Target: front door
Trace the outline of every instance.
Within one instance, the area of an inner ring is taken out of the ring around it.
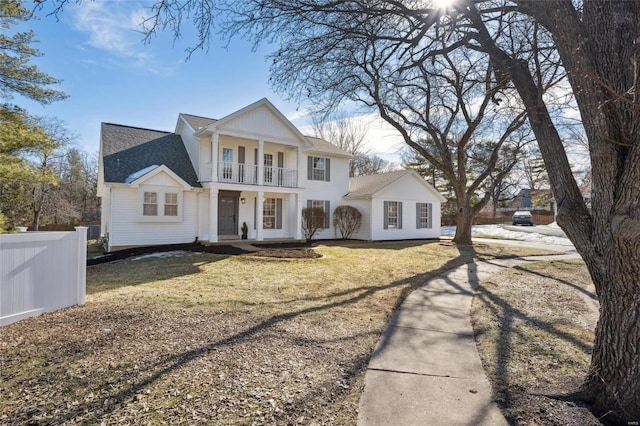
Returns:
[[[218,235],[237,235],[236,208],[236,197],[224,196],[220,196],[218,206]]]

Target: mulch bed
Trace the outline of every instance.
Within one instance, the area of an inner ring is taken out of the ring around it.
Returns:
[[[180,251],[203,252],[216,254],[239,255],[247,253],[245,250],[229,245],[215,245],[207,246],[197,243],[187,243],[185,244],[174,244],[140,247],[108,252],[101,256],[87,259],[87,266],[107,263],[132,257],[147,254],[175,251]]]
[[[322,256],[310,248],[310,243],[267,243],[253,244],[254,246],[259,247],[264,250],[253,252],[247,251],[235,246],[227,245],[212,245],[208,246],[197,243],[175,244],[140,247],[108,252],[101,256],[87,259],[87,266],[102,264],[137,256],[148,254],[175,251],[203,252],[207,253],[227,255],[247,255],[259,257],[302,259],[318,258]]]

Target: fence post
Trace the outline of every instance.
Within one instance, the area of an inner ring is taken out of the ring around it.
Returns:
[[[77,248],[78,252],[77,257],[77,275],[76,279],[77,285],[77,301],[78,305],[82,305],[85,303],[86,289],[86,270],[87,236],[87,227],[83,226],[79,226],[75,228],[77,235]]]

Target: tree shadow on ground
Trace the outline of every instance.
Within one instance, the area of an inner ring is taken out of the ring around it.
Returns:
[[[563,317],[562,313],[552,320],[541,320],[516,307],[485,285],[480,285],[476,292],[476,297],[482,307],[488,310],[497,323],[497,338],[494,342],[495,356],[494,365],[484,369],[492,372],[494,399],[502,409],[511,424],[549,423],[554,419],[561,424],[589,425],[601,423],[590,413],[588,404],[583,400],[579,390],[584,375],[571,376],[567,373],[554,383],[541,383],[538,391],[516,381],[511,374],[514,367],[532,360],[522,359],[523,355],[518,353],[519,342],[535,339],[543,345],[546,340],[543,336],[550,336],[563,342],[573,351],[589,355],[592,349],[592,343],[585,336],[572,333],[562,329],[562,325],[573,320],[568,317]],[[558,283],[591,298],[596,298],[593,294],[578,285],[567,280],[532,270],[526,267],[514,265],[512,269]],[[474,332],[478,337],[487,331],[474,323]],[[522,331],[528,326],[533,331]]]
[[[318,313],[342,308],[365,301],[381,291],[397,288],[401,288],[394,306],[398,307],[408,294],[430,278],[448,270],[469,262],[479,256],[472,247],[463,247],[458,255],[436,270],[392,282],[338,291],[319,298],[299,298],[297,302],[313,302],[315,305],[261,318],[237,331],[210,338],[200,335],[204,342],[196,345],[186,345],[183,350],[165,354],[151,362],[139,362],[132,368],[102,377],[92,375],[65,378],[63,387],[69,390],[85,388],[90,385],[93,390],[78,403],[58,407],[45,421],[56,424],[72,421],[93,423],[103,420],[116,410],[135,401],[143,391],[164,378],[176,373],[184,367],[222,349],[236,348],[241,345],[280,335],[282,326],[294,320]],[[95,361],[96,353],[124,350],[115,348],[109,332],[104,331],[91,341],[86,335],[57,336],[56,343],[46,348],[46,361],[37,368],[39,376],[24,386],[42,383],[59,382],[67,373],[64,369],[64,360],[80,361],[90,366]],[[278,418],[295,418],[311,400],[322,400],[321,404],[337,404],[353,387],[355,382],[363,375],[370,357],[370,350],[346,360],[340,380],[331,379],[313,384],[313,389],[283,408]],[[109,316],[114,323],[135,324],[152,323],[154,314],[151,307],[126,314],[117,311],[100,313],[98,305],[59,313],[58,322],[73,321],[82,325],[81,330],[95,330],[103,325],[91,321]],[[314,342],[306,337],[298,340],[297,344],[310,345],[324,345],[331,341],[351,341],[364,338],[361,334],[356,333],[331,339],[323,338]],[[174,271],[169,271],[170,276],[198,272],[197,262],[190,261]],[[210,324],[224,321],[224,314],[202,315],[203,323]],[[379,334],[382,330],[372,329],[364,335]],[[14,422],[26,414],[22,411],[15,414]],[[84,316],[83,312],[94,310],[95,316]],[[118,332],[124,334],[128,330],[124,325]],[[207,261],[216,261],[225,257],[214,257]],[[125,284],[114,283],[111,289]],[[153,351],[154,347],[148,347],[146,351]],[[143,354],[138,354],[139,359],[144,359]]]
[[[86,293],[91,295],[124,287],[135,286],[159,280],[164,280],[192,275],[201,272],[203,265],[220,261],[226,259],[228,255],[211,254],[177,251],[158,254],[151,254],[134,257],[114,263],[96,265],[87,268]],[[174,260],[171,265],[167,265],[166,259],[170,255]],[[127,276],[127,281],[121,278]]]

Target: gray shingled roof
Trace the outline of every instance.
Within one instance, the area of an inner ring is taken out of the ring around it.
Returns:
[[[349,192],[343,198],[349,199],[352,198],[365,198],[374,194],[404,176],[413,172],[410,170],[401,170],[380,174],[354,177],[350,178],[349,185]]]
[[[219,120],[210,118],[183,113],[181,114],[186,120],[193,129],[197,131],[199,128],[208,126],[210,124]]]
[[[309,136],[304,136],[312,143],[313,147],[310,150],[314,151],[342,156],[347,156],[351,157],[352,155],[346,151],[343,150],[338,147],[327,141],[322,139]]]
[[[166,132],[107,123],[102,123],[101,131],[102,135],[102,146],[104,173],[104,182],[125,183],[126,178],[136,172],[153,165],[165,165],[190,185],[194,187],[201,187],[181,137],[177,134]]]

